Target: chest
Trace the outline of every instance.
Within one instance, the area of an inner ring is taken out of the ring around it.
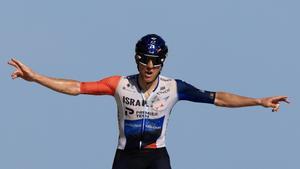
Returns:
[[[152,92],[150,92],[148,96],[141,92],[140,91],[137,86],[125,83],[118,92],[119,108],[119,113],[124,113],[126,119],[132,120],[145,118],[150,119],[156,119],[164,116],[170,112],[175,103],[177,98],[177,94],[174,87],[172,85],[162,84],[164,83],[159,84],[157,88]]]

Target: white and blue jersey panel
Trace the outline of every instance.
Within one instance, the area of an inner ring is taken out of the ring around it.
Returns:
[[[165,147],[165,139],[166,131],[171,110],[178,100],[186,100],[195,102],[210,103],[214,103],[215,92],[206,91],[200,90],[185,82],[169,78],[163,76],[159,76],[159,82],[158,84],[150,96],[146,100],[138,84],[138,75],[131,75],[133,76],[121,77],[114,96],[117,103],[118,109],[119,137],[118,148],[122,149],[156,148]]]

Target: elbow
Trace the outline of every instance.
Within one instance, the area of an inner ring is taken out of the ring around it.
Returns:
[[[214,103],[216,106],[223,107],[232,107],[230,105],[223,101],[218,99],[216,99]]]
[[[66,90],[64,93],[72,96],[76,96],[80,94],[81,94],[80,86],[80,82],[76,82],[73,86],[67,89]]]
[[[229,100],[228,102],[228,97],[230,97],[228,93],[224,92],[217,92],[216,95],[214,104],[217,106],[222,107],[234,107],[234,105],[230,104]]]
[[[81,93],[80,86],[80,82],[76,83],[76,84],[73,89],[71,93],[72,96],[76,96],[80,94]]]
[[[73,92],[72,93],[68,93],[69,95],[73,96],[77,96],[81,93]]]
[[[72,96],[76,96],[80,94],[80,91],[79,91],[75,89],[67,89],[69,90],[59,91],[60,92],[64,94],[66,94]]]

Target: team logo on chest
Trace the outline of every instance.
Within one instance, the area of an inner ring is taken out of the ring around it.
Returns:
[[[125,96],[123,96],[123,104],[129,105],[132,106],[138,106],[149,107],[146,100],[142,100],[130,98]]]
[[[156,111],[151,111],[153,107],[153,102],[150,106],[148,105],[146,100],[143,100],[135,99],[125,96],[123,96],[122,99],[123,103],[125,106],[125,111],[124,109],[125,116],[132,118],[139,118],[137,119],[144,118],[148,118],[156,116],[157,116],[160,114]],[[147,111],[143,109],[146,107],[148,109]],[[139,108],[133,108],[135,107],[141,107]]]

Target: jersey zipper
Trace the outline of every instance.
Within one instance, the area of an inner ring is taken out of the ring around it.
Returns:
[[[145,100],[146,102],[145,106],[144,104],[143,114],[143,118],[141,131],[141,135],[139,144],[139,148],[142,149],[142,143],[143,137],[145,126],[145,113],[147,105],[147,100],[143,98],[145,97],[143,96],[145,95],[141,94],[144,101]],[[149,95],[148,99],[150,97]]]
[[[143,94],[144,93],[141,93],[142,99],[146,101],[146,104],[144,105],[143,114],[143,118],[141,131],[141,135],[139,145],[139,149],[142,149],[142,145],[143,141],[142,143],[145,127],[145,112],[149,110],[148,103],[148,99],[149,101],[152,96],[154,92],[157,88],[159,85],[159,76],[158,78],[158,82],[155,88],[150,94],[146,100]],[[140,90],[141,90],[141,86],[140,88],[138,81],[138,76],[137,79],[136,79]]]

